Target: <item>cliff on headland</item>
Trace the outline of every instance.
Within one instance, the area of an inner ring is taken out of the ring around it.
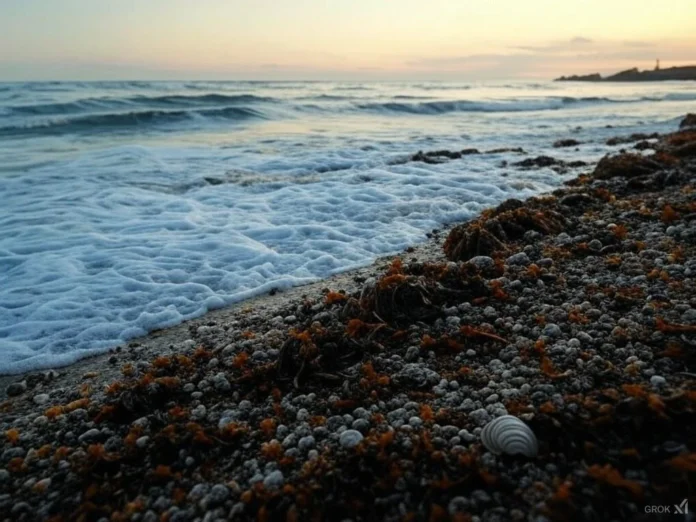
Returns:
[[[683,67],[675,67],[664,69],[657,68],[654,70],[640,71],[636,68],[629,69],[604,78],[597,73],[586,75],[561,76],[553,81],[574,81],[597,82],[630,82],[653,81],[684,80],[696,80],[696,66],[685,66]]]

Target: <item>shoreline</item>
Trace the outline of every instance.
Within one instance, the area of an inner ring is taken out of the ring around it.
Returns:
[[[66,373],[69,380],[76,380],[79,372],[90,372],[103,367],[104,362],[114,355],[130,348],[139,348],[143,356],[155,356],[161,350],[186,340],[190,326],[197,323],[230,321],[236,319],[247,308],[257,308],[266,313],[270,310],[277,310],[306,293],[315,298],[321,298],[321,289],[337,287],[349,292],[355,290],[362,281],[353,278],[377,277],[385,266],[396,256],[410,257],[419,262],[435,261],[441,256],[442,246],[448,232],[454,227],[477,219],[484,210],[465,221],[444,224],[426,233],[426,241],[408,247],[402,251],[381,255],[366,266],[346,270],[317,281],[283,289],[276,289],[244,299],[218,309],[211,310],[198,317],[189,319],[170,327],[154,330],[142,336],[128,340],[101,353],[85,355],[70,363],[8,374],[0,374],[0,399],[5,396],[3,391],[11,382],[53,371],[58,377]],[[412,163],[436,164],[459,159],[467,156],[508,153],[518,156],[521,161],[510,163],[524,170],[549,166],[558,175],[566,174],[569,170],[585,168],[591,164],[581,161],[570,162],[546,156],[534,156],[519,147],[504,147],[490,150],[467,148],[460,151],[439,150],[431,151],[420,151],[404,158],[397,164]],[[608,145],[614,146],[635,141],[655,138],[658,134],[633,134]],[[559,150],[577,144],[574,139],[556,141],[552,147]],[[107,371],[108,377],[114,377],[117,373]],[[544,192],[527,198],[543,196]]]
[[[687,115],[679,130],[648,143],[643,136],[618,139],[627,148],[654,151],[643,154],[619,150],[555,191],[522,201],[511,198],[395,257],[381,258],[370,266],[271,296],[262,296],[144,338],[108,355],[81,361],[58,372],[32,374],[5,387],[9,398],[0,404],[0,434],[5,433],[6,448],[0,457],[0,507],[18,520],[127,520],[179,522],[226,519],[285,520],[337,519],[402,521],[669,520],[670,514],[656,514],[648,507],[683,505],[696,488],[696,194],[696,115]],[[516,417],[513,430],[487,428],[504,415]],[[430,160],[455,161],[457,153],[437,151],[419,156]],[[530,169],[549,165],[550,157],[525,159]]]
[[[86,356],[66,365],[11,374],[0,375],[0,398],[4,397],[6,387],[13,382],[20,381],[30,376],[35,376],[54,371],[60,379],[64,377],[69,381],[79,380],[82,374],[99,370],[108,378],[113,378],[118,375],[118,371],[104,371],[104,366],[112,356],[128,350],[137,348],[142,357],[156,357],[157,353],[163,350],[169,350],[169,346],[180,344],[190,338],[189,330],[192,326],[205,324],[210,322],[221,323],[233,321],[250,308],[255,313],[277,313],[305,294],[313,298],[321,297],[323,288],[340,288],[350,292],[354,291],[366,278],[378,276],[395,256],[410,256],[425,262],[437,257],[436,252],[440,252],[446,233],[457,224],[449,224],[430,232],[431,237],[424,242],[394,254],[381,256],[365,267],[350,269],[311,283],[257,295],[225,307],[207,312],[198,318],[190,319],[171,327],[152,331],[143,336],[132,339],[101,354]],[[181,346],[179,350],[184,351],[188,348]]]

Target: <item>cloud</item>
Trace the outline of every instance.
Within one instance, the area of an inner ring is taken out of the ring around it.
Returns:
[[[643,41],[625,41],[621,44],[626,47],[632,47],[645,48],[654,47],[657,45],[653,42]]]
[[[696,61],[696,46],[690,41],[653,42],[641,41],[590,41],[586,38],[577,37],[563,42],[551,42],[547,45],[509,47],[504,51],[491,53],[433,57],[424,57],[407,62],[407,67],[422,72],[454,76],[458,73],[490,78],[506,78],[515,77],[526,78],[545,77],[549,78],[566,74],[602,73],[607,74],[632,67],[652,69],[656,55],[662,58],[663,66],[672,65],[681,65]]]
[[[527,52],[548,53],[554,53],[575,50],[579,47],[586,47],[595,43],[594,40],[581,36],[577,36],[567,41],[560,41],[552,42],[546,45],[530,46],[512,46],[511,49],[527,51]]]

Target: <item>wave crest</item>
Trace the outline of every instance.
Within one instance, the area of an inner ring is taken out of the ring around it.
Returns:
[[[256,118],[265,118],[262,112],[246,107],[223,107],[214,109],[196,110],[174,110],[170,111],[148,110],[129,112],[97,114],[86,115],[27,124],[0,127],[0,136],[39,135],[51,135],[72,132],[84,132],[99,129],[131,129],[137,127],[171,123],[194,119],[198,117],[214,118],[238,121]]]

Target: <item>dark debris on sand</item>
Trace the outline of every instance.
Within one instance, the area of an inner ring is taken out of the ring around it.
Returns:
[[[123,376],[105,386],[91,373],[76,387],[55,387],[51,374],[15,385],[1,408],[0,507],[6,519],[167,522],[228,520],[553,521],[674,520],[674,515],[646,514],[646,506],[673,506],[696,492],[696,153],[696,133],[687,130],[661,137],[654,155],[619,154],[602,159],[593,173],[581,176],[553,194],[524,201],[511,200],[452,230],[444,243],[445,258],[426,262],[399,257],[354,293],[335,289],[297,301],[273,318],[244,309],[229,323],[201,320],[190,325],[191,340],[149,361],[127,348],[112,358]],[[480,443],[481,427],[505,412],[524,419],[540,440],[537,458],[496,456]]]

